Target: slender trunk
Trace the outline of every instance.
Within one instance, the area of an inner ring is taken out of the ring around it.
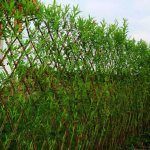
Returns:
[[[3,47],[3,46],[2,33],[2,23],[0,21],[0,49],[4,48]]]
[[[0,36],[0,51],[1,51],[1,49],[3,49],[3,41]],[[0,55],[1,55],[1,54]],[[1,57],[1,56],[0,56]]]

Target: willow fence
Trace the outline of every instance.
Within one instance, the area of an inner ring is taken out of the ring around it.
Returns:
[[[109,25],[104,21],[97,23],[94,19],[90,17],[86,19],[79,16],[80,10],[74,6],[71,10],[68,5],[63,7],[55,2],[47,7],[39,2],[37,7],[29,1],[21,1],[20,2],[22,7],[21,11],[17,9],[14,1],[1,3],[0,17],[1,27],[1,39],[3,43],[1,50],[0,95],[0,149],[83,149],[119,149],[129,135],[137,135],[150,130],[150,120],[148,112],[149,108],[150,91],[150,83],[149,79],[150,73],[150,49],[144,41],[136,41],[133,39],[129,39],[127,35],[128,29],[126,20],[123,21],[122,27],[119,27],[117,22]],[[14,20],[18,21],[14,25]]]

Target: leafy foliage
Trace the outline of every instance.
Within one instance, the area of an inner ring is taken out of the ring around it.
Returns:
[[[38,9],[32,3],[25,0],[20,1],[23,7],[22,11],[16,11],[16,13],[12,13],[15,8],[14,1],[10,0],[10,6],[5,0],[0,6],[0,17],[2,25],[3,40],[5,41],[5,47],[1,50],[3,54],[2,63],[7,60],[11,70],[10,75],[7,71],[6,66],[2,65],[2,71],[0,75],[0,149],[36,149],[118,149],[128,136],[137,135],[150,130],[149,102],[150,96],[150,82],[149,78],[150,74],[150,49],[144,41],[136,41],[133,39],[129,39],[127,35],[128,31],[127,21],[125,19],[121,28],[117,22],[109,25],[104,21],[97,23],[94,19],[90,17],[86,19],[79,16],[80,11],[76,5],[71,9],[69,5],[65,6],[57,5],[55,0],[52,5],[45,6],[39,2]],[[19,26],[13,24],[13,18],[22,22],[22,30],[18,32]]]

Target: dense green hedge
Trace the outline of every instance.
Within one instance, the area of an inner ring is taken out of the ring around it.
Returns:
[[[23,12],[14,14],[11,13],[15,6],[12,1],[10,6],[3,2],[1,12],[5,12],[1,17],[1,21],[3,25],[3,38],[5,42],[5,48],[1,50],[8,60],[8,64],[12,70],[12,74],[7,74],[4,66],[2,74],[0,72],[0,101],[0,149],[96,149],[119,149],[128,137],[132,135],[137,135],[150,130],[150,118],[149,114],[150,98],[150,49],[146,42],[129,39],[127,35],[128,29],[126,20],[123,21],[123,25],[120,27],[117,22],[109,25],[104,21],[97,23],[94,19],[90,17],[86,19],[79,16],[79,11],[77,6],[72,9],[68,6],[61,7],[55,3],[46,7],[42,4],[38,3],[38,12],[32,4],[22,0]],[[23,21],[23,32],[17,33],[17,26],[13,27],[12,18],[16,18]]]

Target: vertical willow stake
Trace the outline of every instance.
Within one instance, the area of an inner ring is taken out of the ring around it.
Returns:
[[[2,34],[2,22],[0,22],[0,49],[3,49],[3,45]]]

